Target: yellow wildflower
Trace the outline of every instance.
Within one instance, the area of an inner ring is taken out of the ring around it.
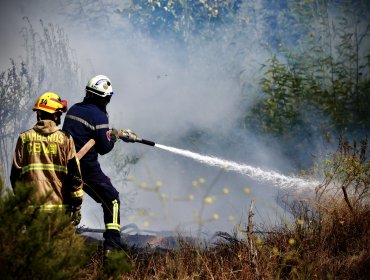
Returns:
[[[162,186],[162,182],[159,180],[157,180],[155,184],[155,186],[159,188],[160,187]]]
[[[204,199],[204,203],[209,204],[213,203],[215,200],[215,198],[213,197],[207,197]]]
[[[251,192],[250,188],[246,187],[242,190],[246,193],[247,193],[247,194]]]
[[[160,197],[162,200],[167,200],[168,199],[168,195],[164,193],[162,193],[161,192]]]
[[[235,221],[235,217],[233,216],[229,216],[228,219],[228,221],[232,222]]]

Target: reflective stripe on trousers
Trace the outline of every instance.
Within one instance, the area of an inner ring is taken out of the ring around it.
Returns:
[[[120,231],[120,224],[118,222],[119,209],[119,205],[117,200],[113,200],[112,202],[113,206],[112,221],[112,223],[108,223],[104,226],[106,226],[106,229],[116,230]]]
[[[74,198],[83,197],[83,191],[81,188],[80,190],[73,192],[71,192],[71,197]]]

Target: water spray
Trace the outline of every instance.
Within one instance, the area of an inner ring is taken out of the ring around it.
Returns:
[[[256,180],[261,182],[266,181],[270,182],[274,185],[281,188],[288,188],[305,189],[309,188],[313,189],[320,183],[316,181],[309,181],[299,177],[293,176],[287,176],[271,170],[266,170],[248,165],[222,159],[216,157],[203,155],[186,150],[180,149],[159,144],[145,139],[138,138],[134,141],[136,142],[151,146],[154,146],[161,149],[196,160],[196,161],[207,164],[207,165],[219,167],[224,169],[234,171],[252,178]]]

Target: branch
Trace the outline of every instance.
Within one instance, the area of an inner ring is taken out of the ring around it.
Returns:
[[[358,45],[360,46],[363,39],[367,36],[369,31],[370,31],[370,25],[369,23],[366,29],[362,35],[362,37],[361,35],[358,41]]]
[[[341,187],[343,192],[345,201],[349,208],[351,213],[353,213],[353,208],[349,200],[348,195],[346,189],[346,188],[344,185]],[[349,184],[348,182],[347,187]]]

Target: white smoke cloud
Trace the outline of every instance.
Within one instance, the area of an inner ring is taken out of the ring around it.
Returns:
[[[190,130],[205,131],[210,136],[196,139],[191,147],[200,153],[213,154],[219,157],[284,171],[291,171],[288,164],[274,148],[273,144],[264,143],[236,128],[236,123],[258,94],[259,65],[268,57],[253,34],[236,39],[230,33],[228,40],[208,42],[194,41],[189,50],[179,49],[165,43],[161,44],[139,33],[114,11],[125,9],[130,2],[110,1],[104,6],[91,6],[88,1],[80,1],[82,8],[71,2],[38,0],[31,3],[27,1],[16,1],[7,9],[16,25],[5,29],[2,21],[0,32],[16,42],[23,15],[35,22],[39,19],[61,25],[69,36],[71,47],[75,49],[79,62],[86,74],[86,83],[89,75],[104,74],[111,78],[115,94],[108,109],[112,126],[119,128],[130,128],[144,138],[166,145],[177,145],[181,148],[189,148],[188,134]],[[211,218],[202,229],[212,231],[218,230],[231,231],[235,223],[239,222],[248,208],[251,199],[255,198],[259,211],[257,218],[262,222],[275,220],[280,210],[274,202],[275,189],[244,176],[223,171],[150,147],[134,144],[121,144],[128,155],[141,155],[141,159],[130,171],[137,180],[117,186],[124,201],[126,191],[137,191],[136,199],[131,207],[147,209],[152,214],[136,215],[138,226],[143,227],[145,221],[149,221],[148,228],[154,230],[169,230],[179,227],[187,231],[196,231],[199,227],[195,216],[204,207],[202,218]],[[103,228],[102,213],[99,205],[87,198],[84,204],[82,225]],[[65,91],[73,101],[83,98],[85,84],[81,84],[81,92],[69,92],[67,80]],[[157,192],[138,189],[139,185],[144,183],[153,188],[158,180],[162,185]],[[1,55],[1,65],[4,65],[4,57],[13,55],[8,48]],[[109,154],[102,159],[104,169],[108,170]],[[204,205],[203,201],[207,196],[216,198],[212,203]],[[128,217],[123,212],[122,224],[128,223]],[[224,189],[228,189],[230,193],[225,195]],[[3,20],[10,20],[8,15]],[[239,53],[247,48],[246,53]]]

